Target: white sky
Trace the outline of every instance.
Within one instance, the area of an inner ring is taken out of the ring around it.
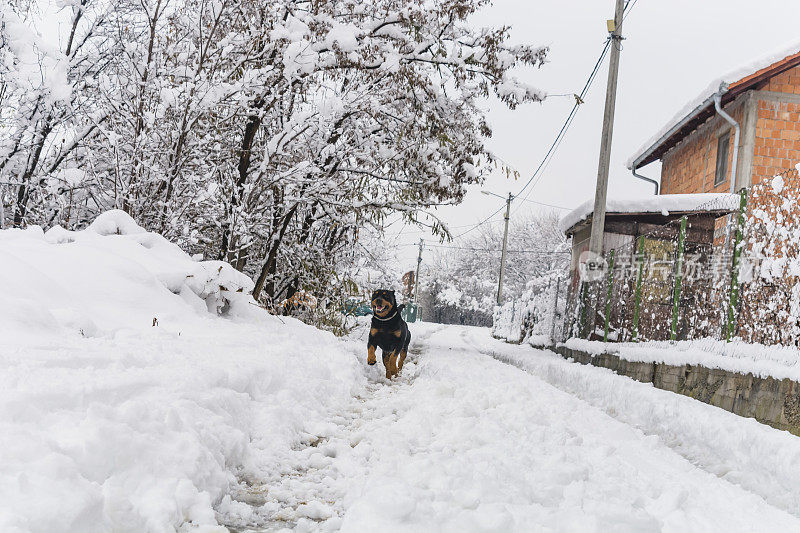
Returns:
[[[716,78],[768,53],[800,41],[800,1],[791,0],[638,0],[623,26],[624,46],[621,57],[609,187],[609,197],[630,197],[651,195],[654,187],[633,178],[624,162],[680,109]],[[551,94],[579,93],[602,49],[607,33],[605,20],[613,18],[614,0],[499,0],[474,19],[478,25],[512,25],[512,41],[551,46],[548,64],[541,69],[521,73],[520,77]],[[571,208],[594,196],[608,65],[606,61],[562,144],[528,199]],[[499,173],[486,181],[483,188],[502,195],[519,190],[541,161],[574,103],[571,97],[555,97],[540,104],[531,104],[509,111],[500,104],[489,104],[489,119],[495,133],[487,146],[522,175],[516,182]],[[503,203],[500,199],[480,194],[480,187],[472,187],[462,205],[440,209],[437,214],[451,226],[471,224],[484,219]],[[428,235],[408,227],[395,241],[401,246],[398,258],[410,268],[415,265],[416,247],[409,245]],[[649,177],[659,178],[661,165],[653,163],[640,172]],[[521,211],[539,208],[532,203],[511,206]],[[495,224],[502,224],[502,212],[493,219]]]

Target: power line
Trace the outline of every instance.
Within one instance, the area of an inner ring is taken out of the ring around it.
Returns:
[[[580,94],[575,96],[575,102],[568,116],[540,164],[526,183],[514,197],[518,197],[533,183],[532,190],[538,182],[541,176],[541,172],[545,169],[560,144],[573,121],[579,107],[584,101],[586,95],[593,82],[612,43],[612,38],[610,34],[605,43],[603,49],[590,74]],[[497,210],[481,221],[453,238],[457,239],[485,224],[505,208],[502,204]],[[521,200],[559,209],[569,210],[569,208],[528,200],[531,191]],[[624,19],[630,12],[638,0],[626,0]],[[564,96],[560,94],[552,96]]]
[[[626,3],[625,9],[626,11],[623,16],[623,21],[626,19],[630,12],[636,4],[638,0],[629,0]]]
[[[515,196],[520,196],[533,182],[533,187],[537,183],[541,172],[549,161],[563,138],[574,119],[580,106],[583,102],[588,91],[610,47],[611,41],[610,35],[606,40],[603,49],[590,74],[580,94],[576,96],[576,100],[568,116],[548,150],[539,165],[526,183]]]
[[[404,232],[398,236],[406,235],[410,235],[422,233],[428,233],[430,230],[416,230],[412,231]],[[470,227],[475,226],[474,222],[469,224],[465,224],[452,226],[447,226],[448,229],[454,229]],[[494,220],[486,223],[490,223],[488,224],[500,222],[502,220]]]
[[[588,78],[580,94],[576,96],[576,100],[571,111],[542,161],[523,188],[515,196],[520,196],[532,183],[531,190],[536,185],[541,177],[541,172],[544,170],[554,154],[572,123],[579,107],[583,102],[587,93],[593,82],[612,43],[612,37],[610,34],[604,45],[603,49]],[[629,14],[638,0],[627,0],[625,7],[625,12],[623,19]],[[530,190],[525,198],[530,194]]]
[[[572,208],[550,204],[533,200],[527,199],[528,198],[524,198],[520,200],[527,202],[545,206],[558,209],[567,210],[571,210],[574,208]]]
[[[425,242],[426,247],[467,251],[490,252],[501,252],[501,249],[479,248],[451,246]],[[527,253],[541,255],[564,254],[569,254],[569,251],[553,251],[531,250],[507,250],[506,253]],[[406,244],[402,246],[418,246],[418,244]]]
[[[489,221],[493,217],[499,213],[505,208],[505,204],[503,204],[494,212],[486,218],[469,229],[454,237],[453,236],[453,240],[459,238],[467,234],[481,226]]]

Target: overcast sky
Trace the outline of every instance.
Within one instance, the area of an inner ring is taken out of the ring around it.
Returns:
[[[627,159],[678,111],[714,79],[757,58],[800,41],[800,2],[793,0],[638,0],[623,25],[624,44],[621,59],[609,187],[609,197],[652,195],[653,187],[633,178],[625,166]],[[613,18],[614,0],[495,0],[493,6],[474,18],[479,25],[511,25],[513,42],[550,46],[549,63],[541,69],[522,72],[520,77],[551,94],[579,93],[601,51],[607,35],[606,19]],[[594,196],[607,74],[607,59],[556,155],[529,196],[531,200],[571,208]],[[486,181],[483,188],[502,195],[519,190],[541,161],[569,112],[575,99],[555,96],[541,104],[529,104],[510,111],[495,103],[487,104],[494,133],[487,146],[522,175],[516,182],[499,173]],[[502,204],[502,200],[480,194],[480,187],[473,187],[462,205],[439,210],[437,214],[453,226],[471,224],[486,218]],[[408,227],[396,241],[401,247],[400,260],[412,267],[417,248],[409,245],[426,236]],[[644,168],[641,174],[658,178],[661,168],[656,162]],[[533,204],[513,205],[519,215],[526,210],[539,208]],[[496,215],[494,224],[502,223],[502,214]]]

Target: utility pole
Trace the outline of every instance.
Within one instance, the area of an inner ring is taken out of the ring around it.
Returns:
[[[419,244],[419,249],[417,262],[417,266],[414,281],[414,287],[413,304],[416,304],[417,300],[419,285],[419,277],[420,267],[422,260],[423,243],[425,243],[421,237]]]
[[[603,250],[603,241],[609,168],[612,139],[620,53],[622,37],[621,33],[622,29],[624,5],[623,0],[616,0],[615,17],[613,21],[607,21],[612,40],[605,106],[595,198],[590,240],[589,251],[602,256]]]
[[[502,293],[506,255],[508,234],[510,213],[510,207],[513,197],[510,192],[506,201],[505,224],[503,243],[502,247],[500,267],[497,297],[497,306],[502,305]]]

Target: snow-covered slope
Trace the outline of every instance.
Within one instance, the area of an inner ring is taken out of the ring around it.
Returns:
[[[290,319],[271,317],[254,305],[247,294],[252,281],[221,262],[198,262],[158,235],[145,232],[122,212],[108,212],[83,231],[68,232],[60,228],[0,231],[0,389],[0,532],[138,532],[191,531],[226,532],[217,522],[213,508],[240,476],[258,476],[261,470],[275,468],[276,453],[324,433],[326,415],[365,387],[365,371],[353,348],[329,335]]]

